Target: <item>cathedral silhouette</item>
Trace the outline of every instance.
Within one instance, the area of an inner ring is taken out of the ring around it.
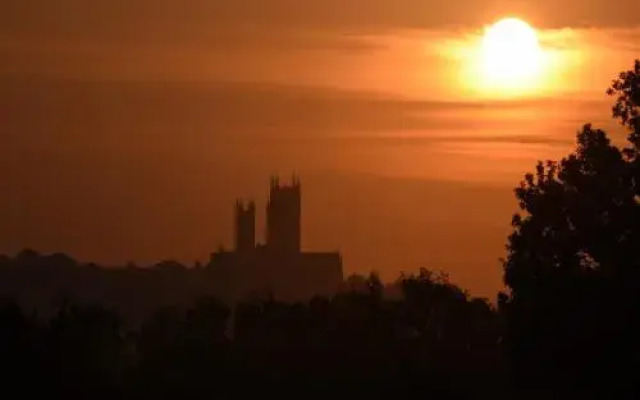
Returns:
[[[264,245],[256,243],[256,207],[253,201],[245,202],[238,198],[235,207],[234,251],[220,250],[211,254],[210,267],[218,282],[224,286],[228,296],[235,298],[258,297],[270,296],[280,300],[305,300],[317,295],[330,295],[338,291],[343,279],[342,258],[339,252],[303,252],[301,248],[301,186],[298,178],[294,177],[290,184],[281,184],[278,177],[272,177],[268,202],[266,208],[266,241]]]

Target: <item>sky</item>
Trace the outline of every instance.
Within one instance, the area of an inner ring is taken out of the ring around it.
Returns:
[[[347,272],[379,271],[387,280],[421,267],[447,271],[453,280],[473,293],[492,297],[501,287],[500,263],[516,204],[511,190],[539,159],[556,159],[571,151],[576,131],[587,121],[607,129],[618,143],[623,135],[610,119],[611,100],[603,94],[611,80],[640,56],[640,5],[637,1],[573,0],[431,2],[414,0],[47,0],[0,1],[0,132],[4,152],[0,160],[0,222],[0,252],[13,253],[27,246],[43,251],[65,251],[83,260],[115,265],[131,260],[144,264],[172,257],[189,264],[206,258],[220,243],[231,244],[232,208],[236,196],[255,197],[260,212],[265,206],[269,175],[299,173],[303,187],[303,246],[311,250],[342,250]],[[479,70],[478,47],[487,26],[508,15],[521,18],[536,28],[545,62],[538,77],[528,90],[500,92],[485,89]]]

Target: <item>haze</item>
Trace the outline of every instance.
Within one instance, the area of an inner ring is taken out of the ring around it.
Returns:
[[[378,270],[386,280],[421,267],[447,271],[456,282],[477,294],[491,296],[501,287],[500,262],[516,203],[511,190],[538,159],[557,158],[571,151],[576,131],[588,120],[622,138],[610,120],[610,100],[603,94],[610,81],[640,51],[639,2],[628,0],[613,8],[610,1],[462,1],[445,5],[409,0],[206,1],[131,0],[0,1],[0,131],[4,151],[0,161],[0,222],[0,252],[14,253],[24,247],[69,253],[81,259],[116,265],[131,260],[144,264],[171,257],[188,263],[203,259],[221,243],[230,246],[234,197],[263,193],[270,174],[296,172],[303,180],[303,248],[342,250],[347,273]],[[474,77],[474,46],[486,25],[513,14],[535,26],[550,63],[538,84],[525,94],[485,91]],[[262,210],[264,196],[255,199]]]

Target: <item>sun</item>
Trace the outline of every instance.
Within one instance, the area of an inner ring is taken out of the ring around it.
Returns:
[[[486,86],[496,89],[524,89],[536,86],[541,70],[542,52],[536,31],[527,23],[517,18],[504,18],[486,29],[481,46],[483,77]]]

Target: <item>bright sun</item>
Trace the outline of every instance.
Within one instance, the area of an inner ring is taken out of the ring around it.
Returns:
[[[525,22],[516,18],[505,18],[486,29],[482,42],[483,74],[487,86],[497,89],[524,89],[536,86],[541,69],[542,53],[535,30]]]

